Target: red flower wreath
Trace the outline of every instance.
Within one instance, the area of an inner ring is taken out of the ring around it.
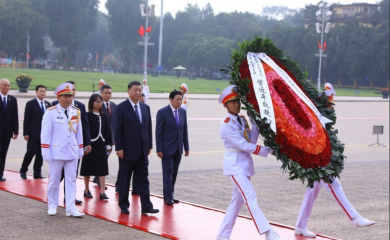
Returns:
[[[262,63],[266,74],[266,78],[270,89],[275,115],[277,133],[275,140],[280,147],[280,152],[299,164],[303,168],[309,168],[324,167],[328,165],[331,159],[332,151],[328,135],[313,111],[298,97],[296,93],[291,90],[277,73],[270,67],[266,64]],[[252,104],[253,108],[260,114],[259,107],[255,94],[252,80],[247,60],[245,59],[241,64],[239,69],[240,75],[240,81],[244,79],[250,79],[249,90],[246,96],[247,101]],[[278,61],[271,56],[275,63],[285,71],[294,81],[303,91],[302,86],[290,72]]]

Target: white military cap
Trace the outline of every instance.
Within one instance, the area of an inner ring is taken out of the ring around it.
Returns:
[[[147,79],[143,79],[143,82],[147,82]]]
[[[239,94],[238,94],[236,89],[236,85],[231,85],[227,87],[222,91],[222,92],[219,98],[219,103],[225,104],[226,102],[239,98]]]
[[[187,87],[186,83],[181,83],[183,84],[179,87],[185,90],[185,93],[188,93],[188,85]]]
[[[57,97],[63,95],[73,95],[72,88],[72,84],[68,83],[62,83],[62,84],[58,86],[54,92],[54,93]]]
[[[106,85],[105,81],[102,79],[100,79],[99,84],[100,85]]]

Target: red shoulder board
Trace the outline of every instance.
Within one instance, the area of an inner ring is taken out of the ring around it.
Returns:
[[[230,118],[228,117],[223,121],[226,123],[228,123],[230,120]]]

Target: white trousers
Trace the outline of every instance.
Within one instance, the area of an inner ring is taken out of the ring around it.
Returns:
[[[359,214],[354,207],[350,203],[342,189],[342,187],[338,180],[335,178],[332,184],[326,183],[322,180],[319,182],[316,181],[313,188],[307,187],[305,194],[297,221],[296,226],[302,228],[306,228],[313,206],[314,202],[317,197],[320,190],[322,186],[330,193],[346,214],[351,221],[355,217]]]
[[[247,207],[256,227],[256,228],[261,235],[271,229],[270,225],[259,206],[257,200],[257,196],[253,187],[250,181],[250,177],[245,175],[233,175],[229,177],[233,183],[233,188],[232,199],[229,205],[219,231],[218,236],[226,237],[230,237],[236,220],[238,216],[240,210],[245,202]]]
[[[53,160],[49,162],[49,179],[47,191],[48,205],[49,208],[57,208],[59,203],[59,198],[60,182],[61,178],[62,168],[64,168],[65,193],[66,207],[66,211],[70,211],[76,208],[75,204],[76,190],[76,174],[78,162],[77,158],[74,160]]]

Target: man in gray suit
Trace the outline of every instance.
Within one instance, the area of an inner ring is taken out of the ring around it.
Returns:
[[[180,107],[182,103],[182,93],[179,91],[172,91],[169,97],[170,104],[157,112],[156,125],[156,135],[157,155],[162,159],[163,177],[163,191],[165,204],[170,206],[180,201],[173,197],[174,188],[184,147],[186,158],[189,154],[188,130],[186,110]]]
[[[115,144],[115,136],[116,122],[116,104],[110,100],[112,97],[112,88],[108,85],[103,85],[100,90],[100,95],[102,96],[103,100],[103,104],[104,106],[102,108],[103,112],[109,116],[111,128],[111,132],[112,142],[114,146]],[[94,180],[92,181],[96,183],[100,186],[99,178],[95,176]]]

